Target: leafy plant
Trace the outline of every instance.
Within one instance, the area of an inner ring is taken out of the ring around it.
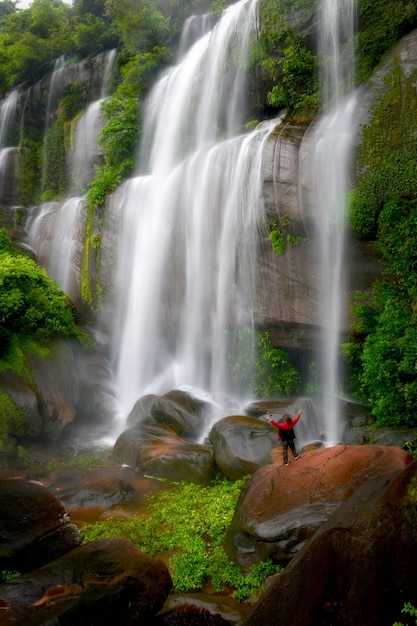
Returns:
[[[20,576],[20,572],[13,570],[0,570],[0,582],[6,582],[14,579]]]
[[[417,624],[417,609],[410,603],[405,603],[403,609],[402,608],[402,613],[410,615],[412,617],[416,618],[415,621],[416,626]],[[392,626],[403,626],[403,624],[399,622],[395,622]]]
[[[114,536],[123,536],[129,539],[148,555],[153,556],[164,553],[169,555],[169,565],[174,585],[174,592],[179,593],[200,590],[208,579],[217,593],[223,592],[225,586],[233,587],[235,596],[241,601],[247,601],[261,591],[265,578],[281,569],[270,561],[254,566],[248,576],[243,576],[239,569],[228,559],[222,545],[225,533],[231,521],[239,494],[246,479],[234,482],[224,478],[219,478],[208,486],[203,487],[189,483],[169,486],[169,490],[147,495],[144,507],[135,518],[114,518],[104,521],[100,521],[83,529],[85,543],[98,538]]]
[[[31,258],[14,252],[9,245],[10,241],[4,231],[1,231],[0,249],[0,353],[8,350],[12,337],[29,337],[38,341],[42,341],[58,337],[72,337],[80,339],[81,335],[75,324],[75,310],[68,298],[56,285],[43,269],[38,266]]]
[[[277,396],[288,395],[293,392],[299,387],[300,379],[297,370],[288,361],[287,353],[283,350],[272,346],[268,331],[260,332],[247,328],[237,333],[229,355],[229,368],[232,378],[238,381],[245,382],[248,387],[252,387],[253,393],[257,396]]]

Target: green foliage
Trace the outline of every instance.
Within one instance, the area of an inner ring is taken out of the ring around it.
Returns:
[[[288,395],[294,392],[298,389],[300,382],[298,371],[289,363],[286,352],[282,349],[274,348],[270,341],[269,332],[259,333],[256,334],[256,370],[254,386],[254,392],[258,397],[263,396],[277,396]]]
[[[6,582],[14,579],[20,576],[20,572],[13,570],[0,570],[0,583]]]
[[[416,618],[415,621],[416,626],[417,626],[417,609],[410,603],[405,603],[403,608],[401,612],[410,616]],[[403,624],[399,622],[395,622],[392,626],[403,626]]]
[[[262,0],[260,7],[260,38],[262,54],[261,64],[266,93],[266,105],[275,109],[287,109],[288,117],[311,118],[316,111],[318,102],[317,89],[317,62],[316,57],[300,29],[298,33],[294,27],[294,10],[305,8],[310,3],[300,0],[296,6],[287,0]]]
[[[413,440],[415,441],[405,441],[402,447],[412,456],[417,459],[417,440]]]
[[[385,79],[385,86],[380,99],[373,108],[371,121],[363,130],[363,139],[358,159],[358,165],[360,173],[358,184],[353,193],[351,211],[352,225],[363,237],[374,238],[378,232],[380,212],[386,202],[397,202],[402,198],[412,198],[417,196],[417,139],[414,132],[417,122],[417,108],[416,104],[417,90],[415,83],[417,70],[406,76],[397,57]]]
[[[352,203],[352,222],[364,237],[374,239],[374,245],[380,256],[383,277],[373,285],[372,293],[358,297],[352,309],[355,320],[353,327],[357,341],[343,347],[352,367],[352,389],[368,403],[377,425],[416,425],[415,407],[417,399],[417,334],[417,247],[415,241],[417,218],[417,138],[414,131],[417,124],[417,88],[415,84],[416,72],[406,76],[395,58],[391,71],[387,74],[384,91],[374,109],[371,121],[364,129],[360,161],[361,172]]]
[[[44,270],[37,265],[31,258],[7,250],[4,231],[1,238],[0,263],[0,352],[5,352],[14,336],[27,336],[41,341],[50,339],[54,337],[80,337],[75,325],[75,313],[66,295],[60,291]]]
[[[415,406],[417,399],[416,355],[417,335],[415,328],[417,317],[410,314],[408,301],[391,287],[382,284],[375,294],[375,305],[379,306],[377,323],[372,333],[368,334],[363,344],[361,359],[363,371],[362,378],[362,393],[369,400],[372,412],[379,425],[415,425]]]
[[[85,543],[99,538],[117,536],[127,537],[149,556],[155,556],[162,553],[170,553],[169,564],[174,586],[174,592],[182,593],[200,590],[205,582],[210,580],[216,592],[222,592],[225,586],[233,586],[237,598],[244,602],[261,591],[265,578],[281,568],[268,562],[253,567],[249,576],[243,576],[238,568],[229,561],[222,546],[224,537],[233,515],[237,500],[245,480],[233,482],[226,479],[220,479],[205,487],[189,483],[173,486],[168,490],[146,496],[145,509],[137,518],[114,518],[96,523],[83,529]]]
[[[252,329],[248,328],[237,333],[229,355],[229,370],[233,379],[245,384],[248,388],[252,388],[253,392],[257,397],[266,396],[284,396],[296,391],[300,383],[299,375],[296,370],[289,362],[285,351],[272,346],[268,332],[257,332],[253,333]],[[253,358],[255,354],[255,371],[253,371]]]
[[[287,228],[291,225],[291,223],[288,217],[283,217],[280,225],[276,219],[268,223],[269,236],[272,246],[277,256],[281,256],[286,250],[287,246],[292,247],[298,246],[302,238],[287,232]]]
[[[296,40],[292,36],[287,38],[286,45],[282,52],[282,57],[275,62],[276,83],[266,97],[268,104],[277,109],[287,109],[288,114],[292,117],[313,117],[317,109],[318,102],[317,85],[316,58],[304,41]]]
[[[65,138],[65,133],[63,116],[58,116],[54,125],[48,130],[46,134],[44,154],[45,154],[43,189],[43,200],[47,201],[64,196],[67,188],[66,163]]]
[[[273,249],[277,255],[277,256],[281,256],[285,251],[285,240],[280,228],[279,224],[275,221],[268,223],[269,236]]]
[[[383,55],[393,47],[402,36],[417,27],[417,6],[413,0],[384,0],[384,2],[376,2],[372,0],[361,0],[358,6],[359,12],[358,57],[358,73],[360,82],[368,79],[372,71],[382,59]]]

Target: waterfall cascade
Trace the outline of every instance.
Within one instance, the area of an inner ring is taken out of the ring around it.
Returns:
[[[241,126],[245,100],[246,74],[239,69],[244,66],[257,22],[257,0],[242,0],[224,11],[219,22],[188,49],[177,64],[165,73],[149,95],[145,113],[141,168],[145,173],[127,182],[120,191],[115,204],[122,206],[117,309],[113,344],[116,348],[114,359],[121,412],[125,417],[137,398],[146,393],[159,393],[173,388],[188,387],[209,392],[211,397],[234,392],[227,365],[229,346],[236,334],[252,325],[254,304],[256,300],[257,232],[260,214],[260,170],[263,139],[268,135],[268,126],[245,135],[235,136]],[[233,51],[240,63],[225,79],[225,62],[237,41],[239,47]],[[250,394],[250,390],[240,390],[241,397]]]
[[[331,0],[321,0],[321,32],[320,45],[322,100],[324,114],[317,124],[314,132],[313,177],[313,199],[317,224],[318,244],[321,257],[320,298],[322,326],[321,355],[321,377],[324,395],[323,410],[325,427],[329,444],[340,441],[342,424],[339,414],[338,399],[342,377],[340,364],[341,324],[342,302],[346,294],[346,252],[347,220],[346,206],[350,177],[352,145],[353,141],[356,94],[353,90],[354,82],[354,38],[355,0],[342,0],[338,3]]]
[[[29,237],[29,245],[36,251],[39,262],[62,289],[76,302],[80,289],[80,272],[86,215],[86,204],[84,195],[87,185],[94,177],[94,164],[98,153],[97,140],[102,123],[101,104],[108,95],[111,75],[115,65],[116,51],[111,50],[100,55],[96,60],[96,72],[101,79],[100,98],[88,105],[86,111],[78,119],[74,135],[74,148],[69,154],[69,174],[71,195],[62,202],[47,202],[35,207],[26,226]],[[67,67],[64,63],[64,59],[60,57],[55,64],[50,83],[46,117],[47,121],[46,131],[60,95],[64,86],[85,71],[83,62]]]
[[[262,162],[265,143],[278,120],[264,123],[251,132],[242,133],[248,87],[246,66],[250,48],[257,35],[257,0],[241,0],[225,10],[215,26],[207,16],[186,20],[175,66],[166,70],[149,94],[144,106],[143,131],[137,176],[123,183],[111,197],[109,210],[118,221],[116,294],[105,312],[114,322],[112,341],[112,363],[121,416],[125,418],[138,398],[147,393],[160,394],[172,388],[190,388],[221,403],[226,398],[238,398],[242,404],[252,396],[249,384],[244,387],[230,376],[229,358],[236,341],[247,341],[246,353],[250,355],[259,287],[258,264],[260,233],[264,228]],[[353,37],[354,2],[322,0],[322,53],[323,117],[313,126],[314,152],[310,161],[313,165],[314,203],[322,257],[321,296],[324,356],[321,368],[325,385],[325,415],[329,441],[338,441],[340,429],[336,399],[340,377],[339,368],[341,277],[345,247],[344,198],[348,183],[352,117],[355,110],[354,96],[349,95],[352,85],[352,57],[349,52]],[[27,224],[31,246],[36,250],[40,262],[71,298],[79,291],[79,271],[82,252],[76,242],[83,241],[86,202],[83,193],[93,175],[102,100],[107,97],[116,51],[110,51],[97,62],[102,83],[99,99],[90,103],[77,122],[69,165],[72,196],[61,202],[46,203],[35,209]],[[45,137],[63,87],[86,71],[83,62],[70,67],[59,58],[51,78],[46,116]]]

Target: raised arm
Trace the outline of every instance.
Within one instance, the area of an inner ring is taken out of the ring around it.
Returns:
[[[302,410],[299,410],[299,411],[296,416],[292,419],[290,423],[284,422],[278,422],[270,418],[268,419],[269,423],[278,428],[282,430],[288,431],[292,429],[299,420],[300,419]]]

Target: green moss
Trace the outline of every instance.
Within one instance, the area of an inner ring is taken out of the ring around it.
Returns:
[[[276,220],[273,220],[268,223],[269,237],[273,248],[278,257],[284,254],[288,246],[292,248],[298,246],[303,241],[302,237],[295,235],[290,232],[286,232],[291,228],[295,228],[288,216],[283,216],[280,223]]]
[[[269,236],[273,249],[278,256],[284,255],[286,245],[284,236],[281,230],[277,221],[271,221],[268,225],[269,232]]]
[[[113,518],[98,522],[83,529],[84,543],[105,537],[122,536],[127,537],[149,556],[170,553],[169,564],[176,594],[200,590],[208,579],[217,593],[223,592],[225,587],[233,587],[238,600],[247,601],[255,598],[262,590],[266,577],[281,569],[270,561],[254,565],[249,576],[243,576],[239,569],[229,560],[223,548],[223,542],[226,531],[230,524],[241,489],[245,483],[245,479],[234,482],[224,479],[220,479],[205,487],[187,483],[167,486],[169,490],[148,495],[142,508],[134,518]]]
[[[0,440],[11,431],[15,435],[21,436],[25,435],[23,422],[24,410],[17,407],[11,397],[4,390],[0,388]]]

